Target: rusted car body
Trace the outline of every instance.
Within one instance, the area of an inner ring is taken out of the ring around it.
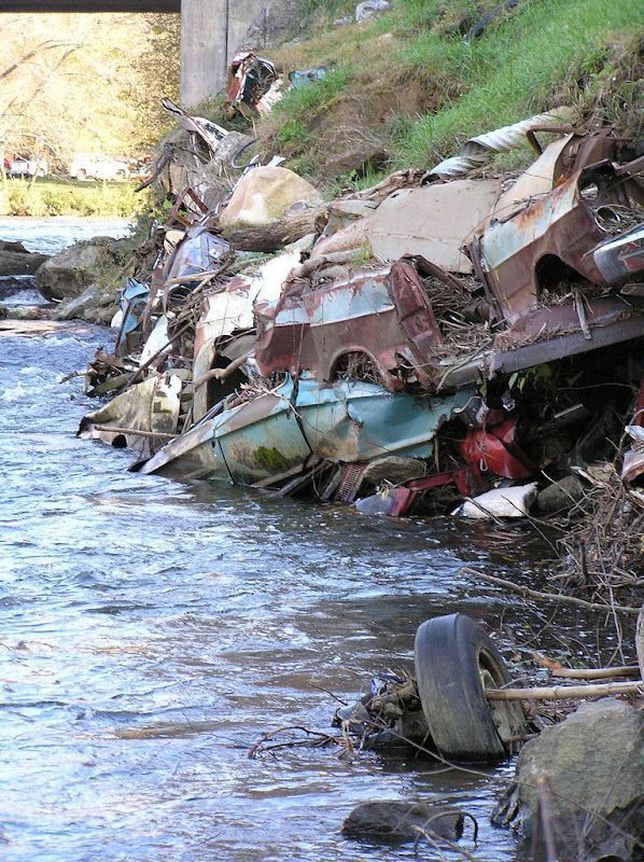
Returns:
[[[257,266],[234,259],[235,249],[215,234],[212,213],[184,226],[176,241],[167,230],[143,310],[143,290],[135,290],[136,307],[123,307],[127,336],[147,336],[140,357],[121,371],[126,382],[174,372],[171,424],[132,411],[130,401],[88,418],[93,435],[130,444],[140,438],[151,456],[134,469],[181,479],[219,478],[236,483],[353,502],[361,489],[373,495],[377,511],[400,515],[429,499],[472,496],[488,491],[493,476],[517,483],[535,476],[544,462],[534,438],[530,401],[516,385],[517,373],[573,357],[644,336],[644,297],[635,283],[642,268],[641,194],[631,166],[618,164],[614,138],[570,135],[546,148],[530,171],[503,192],[499,181],[461,180],[393,193],[371,213],[360,204],[355,211],[368,226],[360,236],[374,244],[370,265],[351,247],[316,253],[316,246],[294,246]],[[545,402],[537,419],[541,422],[553,412]],[[564,395],[557,406],[563,415],[571,405]]]
[[[315,289],[297,283],[274,304],[256,309],[258,324],[255,357],[261,373],[267,375],[285,369],[295,376],[304,370],[312,371],[322,381],[333,380],[340,360],[356,352],[369,358],[386,388],[393,392],[405,387],[400,365],[405,364],[421,384],[430,385],[431,377],[426,368],[428,358],[441,341],[441,334],[416,265],[412,259],[402,259],[390,265],[358,269],[347,276]],[[449,275],[424,261],[421,266],[448,279]]]
[[[618,284],[644,269],[644,225],[639,225],[616,238],[609,239],[598,245],[593,252],[593,256],[595,264],[608,284]]]
[[[461,355],[447,359],[442,354],[441,320],[433,309],[422,280],[428,273],[458,294],[467,289],[461,279],[423,258],[403,258],[388,266],[358,269],[326,283],[297,280],[274,305],[255,309],[259,329],[254,353],[261,373],[267,375],[284,369],[295,375],[306,369],[323,381],[333,380],[349,356],[366,356],[376,377],[389,391],[400,391],[410,384],[420,384],[426,391],[460,385],[644,335],[641,301],[637,296],[599,296],[632,277],[643,268],[642,227],[618,235],[640,215],[641,190],[628,172],[607,159],[588,166],[588,159],[615,154],[615,141],[604,136],[569,136],[544,152],[555,189],[519,200],[504,192],[502,208],[482,223],[478,236],[467,247],[494,322],[489,345],[479,344],[471,361]]]
[[[321,460],[330,459],[347,464],[364,463],[384,455],[401,455],[408,458],[428,458],[432,455],[435,435],[443,423],[450,420],[472,397],[473,389],[462,389],[452,395],[439,398],[416,398],[405,393],[388,393],[377,385],[355,380],[323,384],[303,374],[296,382],[290,377],[271,392],[262,392],[240,404],[237,396],[228,397],[212,411],[214,415],[163,448],[145,464],[139,466],[140,472],[185,478],[225,478],[235,483],[260,486],[277,485]]]
[[[614,228],[620,224],[622,212],[632,213],[639,203],[629,195],[629,185],[610,162],[606,161],[597,165],[582,168],[544,197],[523,207],[503,221],[493,221],[478,240],[470,245],[470,253],[489,291],[490,297],[501,318],[512,321],[544,301],[544,290],[557,283],[579,280],[580,276],[595,285],[606,285],[606,280],[595,260],[594,250],[614,234]]]
[[[200,223],[188,229],[184,237],[169,256],[165,262],[162,278],[164,282],[171,280],[179,284],[182,277],[193,276],[211,269],[214,264],[230,251],[230,245],[224,240],[210,232],[208,223]]]

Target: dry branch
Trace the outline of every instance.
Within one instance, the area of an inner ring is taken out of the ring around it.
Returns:
[[[631,694],[644,693],[642,680],[634,682],[618,682],[580,686],[539,687],[530,689],[511,688],[503,689],[486,689],[485,694],[487,699],[492,701],[541,700],[580,699],[599,697],[616,694]]]
[[[632,666],[597,668],[559,668],[552,670],[552,676],[562,678],[585,679],[589,680],[628,676],[639,676],[639,668],[636,664]]]
[[[321,221],[325,222],[328,215],[328,210],[326,206],[308,209],[298,214],[267,225],[223,231],[222,235],[236,249],[248,251],[275,252],[287,245],[300,239],[308,234],[317,233]]]
[[[262,751],[269,751],[276,748],[295,747],[303,745],[315,745],[320,746],[330,744],[340,745],[339,739],[326,733],[312,730],[306,727],[298,725],[291,725],[281,727],[263,734],[248,750],[248,758],[253,759],[259,755]],[[296,731],[305,734],[305,738],[289,740],[268,747],[266,743],[272,740],[278,735],[290,731]]]
[[[605,612],[614,612],[631,615],[639,615],[639,608],[627,607],[591,602],[577,597],[538,591],[516,584],[511,581],[491,576],[469,567],[462,567],[459,572],[474,575],[487,582],[507,589],[525,598],[559,602],[577,605],[591,610]]]

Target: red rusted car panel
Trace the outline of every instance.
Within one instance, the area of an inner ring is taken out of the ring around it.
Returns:
[[[483,277],[501,317],[512,321],[540,303],[546,282],[582,277],[597,285],[605,285],[605,279],[595,262],[592,251],[612,235],[606,227],[621,210],[632,210],[633,203],[628,196],[623,178],[619,177],[611,163],[605,162],[578,171],[549,194],[528,206],[506,220],[493,222],[477,242],[470,246],[470,252],[476,260],[478,271]]]
[[[471,497],[481,493],[489,487],[476,467],[477,466],[461,468],[452,472],[446,472],[407,481],[400,486],[391,490],[389,495],[392,499],[392,506],[388,514],[397,517],[404,516],[421,493],[453,483],[460,494],[465,497]]]
[[[516,419],[509,419],[494,427],[486,429],[472,429],[459,444],[459,452],[467,464],[483,472],[490,472],[496,475],[512,479],[521,479],[526,478],[534,472],[534,468],[516,442]]]
[[[340,361],[352,354],[362,355],[372,362],[385,387],[391,391],[402,389],[404,385],[403,365],[412,370],[419,383],[429,386],[431,378],[427,364],[433,350],[441,344],[440,331],[417,267],[411,259],[402,259],[390,265],[359,270],[328,285],[311,290],[299,285],[284,294],[276,304],[256,309],[258,328],[255,356],[260,372],[265,376],[284,369],[297,376],[303,370],[311,371],[321,381],[333,380]],[[437,267],[422,261],[429,272],[451,278]]]
[[[644,327],[643,303],[637,299],[629,301],[618,296],[604,298],[587,299],[576,305],[571,301],[548,307],[536,308],[525,314],[512,325],[498,334],[494,341],[495,352],[546,342],[554,338],[561,340],[568,334],[581,331],[588,343],[587,350],[596,349],[593,341],[596,330],[632,318],[638,319]]]

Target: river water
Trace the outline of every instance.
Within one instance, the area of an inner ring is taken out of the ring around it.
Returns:
[[[431,761],[366,752],[344,761],[335,747],[285,749],[251,760],[247,750],[263,733],[291,724],[326,731],[337,704],[324,689],[353,702],[376,672],[391,667],[411,666],[415,627],[427,617],[460,610],[489,623],[502,640],[541,646],[551,615],[458,574],[463,561],[528,582],[533,577],[541,548],[530,546],[522,526],[495,538],[479,525],[466,529],[450,521],[388,521],[334,506],[312,506],[212,482],[187,485],[126,472],[128,453],[74,438],[81,415],[96,404],[83,395],[79,377],[60,382],[70,371],[83,369],[97,346],[110,343],[109,330],[72,322],[53,334],[35,337],[1,337],[0,432],[3,465],[0,512],[0,858],[9,862],[152,862],[386,860],[415,858],[412,848],[365,847],[340,837],[341,820],[361,801],[380,799],[429,800],[446,795],[480,820],[479,843],[462,842],[481,862],[525,862],[511,833],[488,825],[496,788],[483,774],[436,770]],[[121,231],[123,226],[15,220],[0,222],[0,238],[25,238],[29,248],[52,251],[85,234]],[[575,617],[547,630],[552,648],[568,643]],[[418,859],[458,859],[456,854],[423,848]],[[511,763],[489,773],[499,780],[511,775]]]

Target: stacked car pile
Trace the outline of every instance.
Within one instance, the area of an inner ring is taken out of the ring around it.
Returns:
[[[310,184],[274,162],[246,168],[229,192],[225,183],[248,139],[166,104],[182,127],[160,158],[156,175],[173,204],[165,224],[157,226],[150,241],[157,253],[151,275],[126,282],[115,324],[119,329],[114,355],[101,352],[89,373],[90,392],[118,397],[83,419],[80,434],[135,449],[137,470],[185,479],[216,477],[277,491],[357,504],[363,509],[391,514],[456,511],[473,517],[524,516],[536,499],[542,510],[569,509],[583,494],[595,460],[614,456],[640,387],[644,309],[640,173],[644,164],[630,144],[603,132],[583,135],[567,128],[542,150],[534,132],[553,132],[554,115],[546,114],[468,141],[460,154],[427,172],[403,170],[367,191],[326,203]],[[533,166],[514,180],[471,178],[494,153],[528,137],[538,152]],[[627,479],[632,500],[641,508],[644,497],[636,487],[644,472],[640,431],[635,430]],[[644,425],[641,397],[631,429]]]

